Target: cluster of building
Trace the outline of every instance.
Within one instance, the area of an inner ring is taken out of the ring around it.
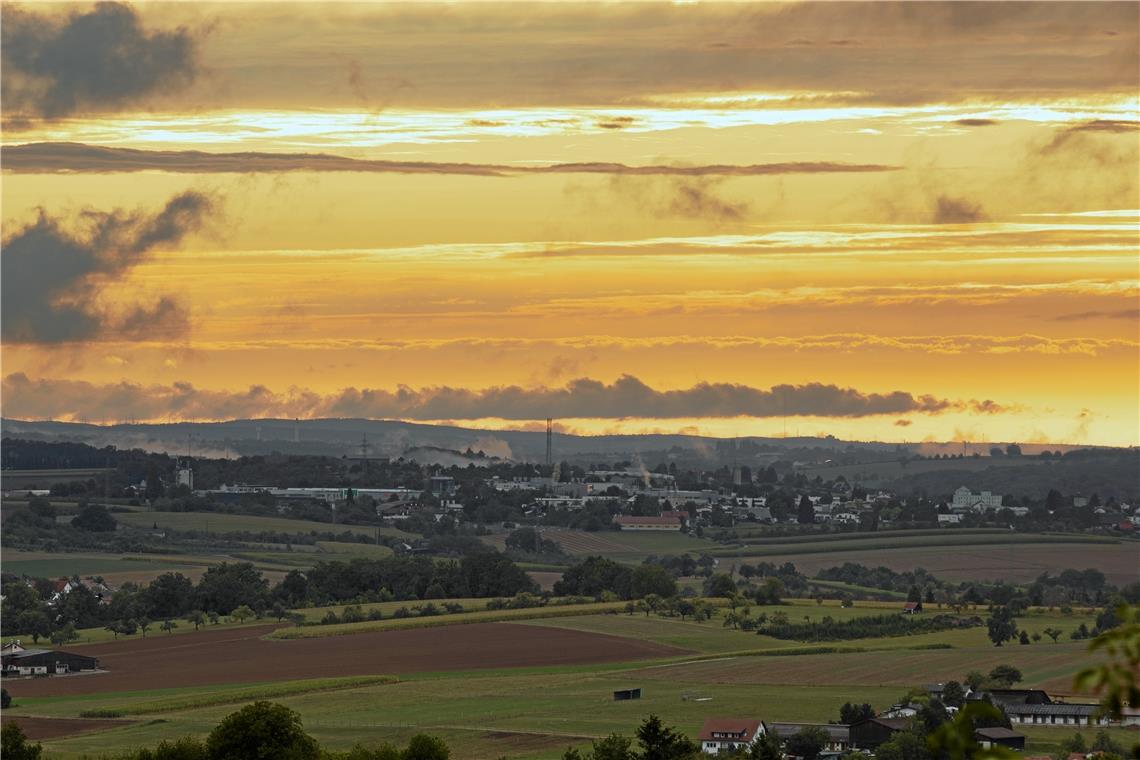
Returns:
[[[850,724],[767,723],[758,719],[710,718],[704,722],[699,737],[702,753],[715,755],[749,747],[769,733],[774,733],[782,742],[806,728],[818,728],[827,738],[822,756],[835,757],[852,750],[873,752],[899,732],[908,730],[922,706],[913,704],[895,704],[881,715]],[[1012,725],[1059,726],[1140,726],[1140,709],[1126,709],[1123,721],[1112,721],[1104,716],[1099,705],[1066,702],[1051,698],[1045,691],[1033,689],[988,689],[966,692],[967,702],[987,699],[1006,713]],[[994,727],[976,729],[974,739],[985,749],[999,746],[1019,751],[1025,749],[1025,735],[1011,729]],[[931,696],[941,696],[944,684],[931,684],[926,687]],[[952,706],[948,712],[957,712]]]
[[[24,648],[19,640],[2,645],[0,649],[0,673],[6,677],[26,677],[56,675],[95,670],[99,667],[97,658],[56,650]]]

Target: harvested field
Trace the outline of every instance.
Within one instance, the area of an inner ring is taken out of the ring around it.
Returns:
[[[18,725],[30,740],[40,740],[71,736],[100,730],[130,725],[135,722],[131,720],[47,718],[43,717],[12,716],[5,719]]]
[[[1083,569],[1096,568],[1105,574],[1109,582],[1118,585],[1125,585],[1140,579],[1140,544],[1128,541],[1115,544],[1080,543],[1034,544],[1017,543],[971,547],[966,545],[936,549],[917,547],[840,551],[779,554],[778,558],[760,557],[718,557],[722,566],[757,563],[763,561],[792,562],[799,571],[811,576],[821,569],[839,566],[847,562],[886,567],[901,572],[921,567],[941,578],[948,580],[1004,580],[1016,583],[1031,582],[1046,571],[1055,574],[1065,568]]]
[[[89,645],[82,650],[85,655],[97,657],[105,673],[14,682],[8,687],[13,696],[55,696],[143,690],[161,684],[164,688],[347,676],[616,662],[683,655],[687,650],[601,634],[510,624],[472,624],[411,630],[364,633],[343,637],[289,640],[267,640],[260,638],[276,626],[261,626],[205,632],[183,637],[154,635],[146,639]]]

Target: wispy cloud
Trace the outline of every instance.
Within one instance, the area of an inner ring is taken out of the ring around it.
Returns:
[[[718,177],[829,173],[871,173],[895,171],[902,167],[882,164],[857,164],[828,161],[805,161],[742,165],[709,164],[705,165],[633,165],[611,162],[560,163],[534,166],[522,165],[360,159],[324,153],[267,153],[259,152],[213,153],[198,151],[159,151],[69,143],[29,143],[4,147],[4,171],[26,173],[116,173],[146,171],[203,174],[213,173],[348,172],[498,176],[537,174],[581,174],[690,177]]]

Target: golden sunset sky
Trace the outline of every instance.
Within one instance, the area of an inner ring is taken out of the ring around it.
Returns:
[[[686,431],[728,436],[793,434],[898,441],[946,440],[1140,444],[1140,3],[610,3],[9,4],[3,5],[3,413],[7,418],[103,421],[356,416],[523,428],[552,416],[569,432]]]

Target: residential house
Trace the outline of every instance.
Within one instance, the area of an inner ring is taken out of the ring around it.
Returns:
[[[709,718],[704,721],[699,737],[701,751],[706,754],[716,755],[722,752],[730,752],[738,748],[748,748],[765,733],[764,723],[755,719],[739,719]]]

